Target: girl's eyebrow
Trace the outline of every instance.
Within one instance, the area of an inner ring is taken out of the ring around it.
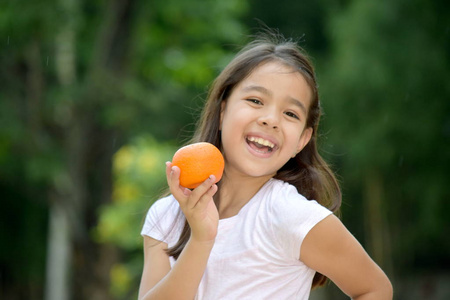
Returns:
[[[274,94],[271,91],[266,88],[262,86],[255,85],[251,85],[243,88],[242,91],[246,92],[257,91],[262,93],[268,96],[272,96]]]
[[[256,91],[260,92],[270,97],[272,97],[273,93],[265,87],[257,85],[250,85],[243,88],[242,89],[243,92],[247,92]],[[287,101],[289,103],[294,105],[298,107],[306,114],[307,114],[307,112],[306,108],[302,102],[294,98],[290,97],[289,97]]]
[[[289,97],[287,101],[292,104],[298,107],[306,114],[307,114],[307,112],[306,108],[302,102],[294,98],[290,97]]]

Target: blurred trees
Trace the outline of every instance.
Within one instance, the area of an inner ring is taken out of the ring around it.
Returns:
[[[329,32],[332,48],[330,59],[326,64],[321,64],[323,100],[326,112],[325,119],[330,153],[334,154],[336,163],[340,170],[345,190],[344,211],[353,226],[365,224],[364,230],[355,230],[361,235],[369,252],[390,274],[403,276],[414,270],[422,270],[427,272],[442,271],[442,267],[449,264],[450,244],[443,229],[450,227],[449,219],[445,217],[445,212],[450,208],[447,200],[450,194],[446,185],[450,163],[450,98],[450,65],[449,20],[450,14],[444,1],[399,1],[389,2],[355,1],[334,12],[330,22]],[[439,244],[439,249],[430,250]]]
[[[170,161],[177,147],[173,142],[159,142],[150,136],[143,135],[134,138],[126,145],[120,148],[114,156],[113,163],[113,183],[112,202],[101,207],[98,224],[93,231],[93,238],[96,242],[104,244],[111,244],[121,249],[121,257],[111,266],[109,291],[116,299],[131,298],[135,299],[137,295],[137,289],[143,267],[142,246],[142,239],[139,233],[143,224],[146,213],[151,204],[162,195],[166,185],[165,168],[164,161]]]

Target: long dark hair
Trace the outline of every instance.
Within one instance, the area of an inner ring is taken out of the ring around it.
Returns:
[[[317,148],[317,133],[320,116],[322,111],[320,105],[316,79],[313,66],[303,49],[296,43],[290,40],[286,40],[278,34],[270,34],[256,39],[241,50],[219,75],[212,84],[195,133],[190,143],[199,142],[209,142],[221,149],[221,139],[219,129],[220,123],[221,103],[227,99],[236,85],[246,78],[254,69],[265,63],[273,61],[283,63],[303,75],[312,91],[312,97],[307,119],[306,127],[313,128],[313,133],[310,141],[295,157],[290,159],[277,173],[274,177],[294,185],[300,193],[308,199],[314,199],[332,211],[337,212],[341,203],[341,192],[335,176],[327,164],[320,155]],[[185,221],[184,227],[177,244],[167,250],[167,254],[177,259],[190,237],[190,225]],[[323,285],[326,281],[326,277],[316,272],[312,286],[313,288]]]

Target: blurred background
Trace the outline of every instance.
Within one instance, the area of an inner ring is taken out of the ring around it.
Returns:
[[[450,299],[450,172],[450,4],[443,0],[315,0],[294,1],[242,0],[166,0],[162,1],[124,0],[42,0],[38,1],[0,1],[0,186],[1,191],[0,240],[0,298],[10,300],[136,299],[143,260],[140,231],[146,211],[165,187],[164,162],[170,160],[175,150],[189,139],[211,81],[241,47],[265,24],[298,41],[311,55],[317,69],[324,114],[321,125],[321,151],[338,174],[343,190],[342,220],[394,283],[395,299]],[[330,282],[326,287],[313,292],[311,299],[348,299]]]

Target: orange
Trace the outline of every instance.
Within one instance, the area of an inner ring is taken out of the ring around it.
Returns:
[[[215,176],[217,182],[221,179],[224,168],[224,159],[219,149],[210,143],[202,142],[188,145],[179,149],[174,155],[172,161],[172,165],[179,167],[181,171],[180,176],[180,185],[187,188],[192,189],[197,187],[211,175]]]

